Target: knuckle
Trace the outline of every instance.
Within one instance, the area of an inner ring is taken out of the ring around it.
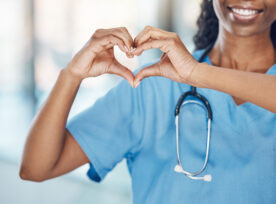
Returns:
[[[173,33],[172,35],[175,41],[179,41],[180,39],[177,33]]]
[[[110,31],[112,33],[116,33],[121,30],[120,29],[119,27],[118,27],[114,28],[111,28]]]
[[[177,38],[178,36],[178,34],[174,32],[171,32],[172,37]]]
[[[97,34],[95,33],[94,32],[90,38],[90,40],[97,38]]]
[[[98,34],[97,36],[98,33],[96,32],[92,34],[91,39],[97,38]]]
[[[121,31],[122,29],[122,27],[115,27],[117,28],[113,28],[112,31],[117,32],[117,31]]]
[[[114,39],[113,36],[110,34],[104,37],[106,41],[107,40],[110,44]]]
[[[152,28],[152,26],[148,25],[146,27],[145,25],[145,30],[151,30]]]
[[[97,28],[93,34],[92,34],[91,38],[98,38],[100,36],[100,32],[101,33],[105,30],[101,28],[98,29]]]
[[[86,44],[87,47],[92,47],[93,45],[97,40],[95,39],[90,39]]]
[[[100,28],[98,29],[96,29],[95,33],[99,33],[103,31],[105,29]]]
[[[122,30],[120,31],[127,31],[127,29],[128,28],[124,27],[119,28]]]
[[[119,29],[112,29],[110,35],[115,35],[115,36],[119,35],[120,31]]]
[[[114,28],[113,31],[114,32],[116,33],[125,32],[126,29],[123,27],[116,27],[118,28]]]
[[[171,46],[175,46],[177,44],[177,40],[175,38],[171,38],[169,41],[169,43]]]

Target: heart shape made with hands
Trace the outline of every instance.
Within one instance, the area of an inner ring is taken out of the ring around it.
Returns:
[[[132,44],[132,48],[125,47],[120,49],[126,53],[128,57],[139,56],[145,51],[151,49],[160,49],[163,53],[160,59],[157,63],[153,64],[142,69],[134,76],[131,70],[126,78],[132,86],[136,88],[144,78],[154,76],[159,76],[166,77],[174,81],[184,83],[188,83],[189,78],[192,71],[198,63],[189,52],[186,48],[177,34],[173,32],[169,32],[156,28],[150,26],[146,26],[144,30],[133,40]],[[132,80],[129,78],[132,77]]]
[[[159,61],[154,64],[150,65],[152,66],[145,67],[139,71],[136,75],[135,77],[134,73],[126,66],[128,65],[122,65],[116,58],[116,63],[119,68],[120,66],[120,71],[116,71],[116,74],[118,74],[122,77],[126,79],[133,88],[136,88],[144,78],[152,76],[156,76],[161,75],[156,72],[160,70],[158,66],[159,66],[162,60],[164,60],[166,53],[163,53],[163,54]],[[130,58],[139,57],[143,52],[149,50],[147,49],[141,49],[139,46],[135,47],[135,44],[133,40],[132,47],[128,48],[126,47],[128,46],[124,46],[124,49],[122,49],[122,46],[120,47],[117,45],[121,52],[125,53],[126,57]],[[157,70],[154,69],[158,68],[157,69]]]
[[[145,78],[153,76],[157,76],[161,75],[157,72],[160,70],[158,66],[159,66],[162,61],[163,61],[165,57],[167,57],[166,53],[163,53],[159,60],[155,63],[143,68],[144,69],[139,70],[135,76],[133,72],[131,74],[133,78],[132,85],[130,82],[131,82],[128,78],[128,80],[131,85],[134,88],[138,87],[141,81]],[[125,52],[126,56],[126,57],[131,58],[138,57],[142,55],[146,50],[142,50],[142,51],[138,53],[136,50],[136,48],[131,47],[129,51]],[[128,47],[124,48],[127,49],[127,48]],[[157,69],[157,70],[154,69],[158,68]]]

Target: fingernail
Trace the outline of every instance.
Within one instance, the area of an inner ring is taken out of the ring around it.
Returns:
[[[127,53],[128,51],[128,49],[125,45],[124,48]]]
[[[136,82],[135,88],[137,88],[139,85],[141,81],[140,80],[137,84]]]
[[[132,48],[131,46],[128,46],[128,52],[131,52]]]
[[[126,56],[129,58],[133,58],[133,55],[129,53],[126,53]]]
[[[134,55],[138,55],[139,53],[137,49],[133,52]]]

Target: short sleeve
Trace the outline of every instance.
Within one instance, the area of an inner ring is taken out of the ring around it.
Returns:
[[[100,98],[91,106],[74,116],[67,122],[66,127],[79,144],[89,159],[90,161],[90,168],[87,174],[89,178],[97,182],[101,181],[105,176],[118,162],[132,154],[137,152],[142,139],[142,123],[140,118],[142,118],[144,113],[141,101],[141,88],[132,88],[126,80],[122,80],[117,86],[113,88],[104,96]]]

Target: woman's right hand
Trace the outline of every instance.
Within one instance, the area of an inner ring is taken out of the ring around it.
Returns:
[[[80,51],[74,56],[72,60],[64,69],[68,71],[75,77],[82,80],[88,77],[94,77],[99,76],[105,73],[115,74],[120,76],[128,80],[129,84],[133,87],[134,76],[132,72],[126,67],[119,63],[116,59],[114,55],[114,46],[117,45],[121,51],[125,52],[128,57],[133,57],[133,54],[130,53],[132,49],[133,40],[127,29],[124,27],[118,27],[120,28],[102,29],[98,29]]]

